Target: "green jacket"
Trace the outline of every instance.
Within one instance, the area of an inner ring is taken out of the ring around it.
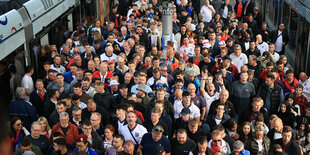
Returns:
[[[250,154],[258,154],[259,150],[258,152],[259,149],[258,144],[254,138],[250,140],[249,140],[246,145],[246,150],[248,150],[252,153]],[[270,149],[270,145],[271,143],[269,138],[265,135],[263,141],[264,152],[265,152],[264,154],[268,155],[269,149]]]
[[[164,103],[164,109],[171,117],[172,119],[174,115],[174,108],[172,104],[173,103],[171,103],[167,100],[165,98]],[[147,110],[147,114],[149,114],[155,106],[155,103],[156,99],[154,98],[147,104],[146,108]]]
[[[36,146],[32,145],[31,150],[33,152],[37,155],[43,155],[43,154],[38,146]],[[14,152],[14,155],[23,155],[23,153],[21,149],[19,148],[18,150]]]

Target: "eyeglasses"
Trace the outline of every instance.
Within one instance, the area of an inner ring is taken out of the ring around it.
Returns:
[[[213,140],[214,143],[221,142],[221,140]]]
[[[92,128],[82,128],[85,130],[92,130]]]

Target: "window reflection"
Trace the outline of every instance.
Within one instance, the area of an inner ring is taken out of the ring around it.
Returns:
[[[290,22],[289,33],[289,37],[290,39],[289,44],[291,47],[294,52],[296,48],[296,37],[298,25],[297,26],[298,22],[298,15],[292,8],[291,10]]]

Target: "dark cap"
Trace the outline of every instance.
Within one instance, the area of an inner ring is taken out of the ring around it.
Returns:
[[[126,84],[121,84],[119,87],[119,89],[128,88]]]
[[[190,109],[188,108],[183,108],[180,114],[182,116],[186,116],[184,115],[190,114]]]
[[[66,145],[67,144],[64,138],[58,138],[54,140],[54,144],[55,143],[59,145]]]
[[[227,55],[223,57],[222,60],[231,60],[231,58]]]
[[[222,71],[220,70],[216,70],[215,74],[222,74]]]
[[[228,39],[227,37],[227,42],[232,41],[233,41],[233,39],[229,37]]]
[[[155,132],[157,134],[163,133],[164,131],[163,127],[160,125],[156,125],[152,128],[152,132]]]

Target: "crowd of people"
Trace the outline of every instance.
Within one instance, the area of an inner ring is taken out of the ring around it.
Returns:
[[[109,14],[109,22],[103,24],[98,18],[91,23],[86,19],[82,20],[61,46],[53,45],[45,45],[38,48],[38,69],[31,65],[26,66],[24,76],[18,76],[21,72],[17,72],[13,65],[9,67],[12,77],[10,81],[12,91],[15,95],[8,106],[10,147],[14,154],[59,155],[83,153],[93,155],[153,154],[196,155],[280,154],[298,155],[310,153],[310,80],[304,72],[297,74],[288,63],[285,54],[285,45],[290,41],[285,26],[282,22],[276,30],[270,30],[263,20],[260,10],[253,0],[237,0],[235,6],[231,5],[229,0],[208,0],[200,7],[200,0],[173,0],[174,6],[172,20],[173,35],[169,41],[163,43],[162,32],[167,26],[162,23],[162,9],[160,0],[139,0],[128,3],[121,1],[114,1]],[[38,74],[34,75],[35,69]]]

